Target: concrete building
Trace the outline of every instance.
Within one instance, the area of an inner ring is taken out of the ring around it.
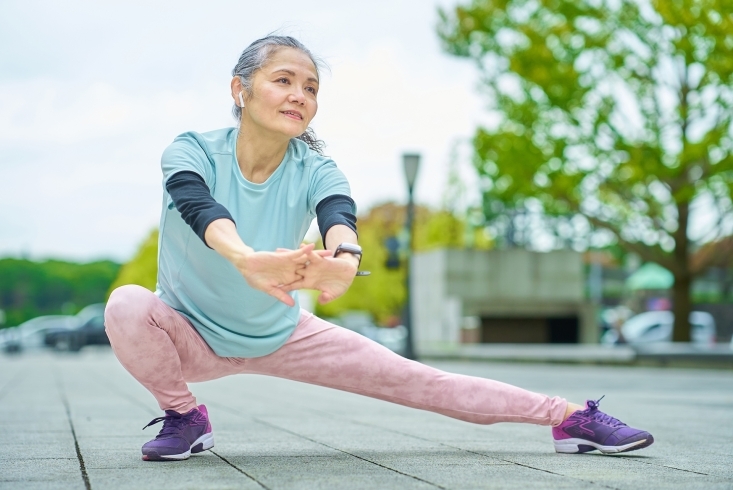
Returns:
[[[585,299],[585,276],[581,253],[565,250],[540,253],[517,249],[483,251],[478,250],[441,249],[414,255],[412,265],[412,308],[415,343],[417,348],[439,345],[477,342],[498,343],[594,343],[598,341],[598,333],[592,305]]]

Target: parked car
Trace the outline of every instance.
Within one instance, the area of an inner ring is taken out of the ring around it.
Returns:
[[[639,314],[626,321],[621,328],[621,334],[625,342],[631,344],[639,344],[659,342],[671,342],[674,319],[673,313],[669,311],[652,311]],[[716,326],[713,316],[706,312],[692,311],[689,317],[691,338],[693,343],[707,345],[716,343]],[[620,343],[617,330],[610,330],[602,337],[602,343],[611,344]]]
[[[47,346],[46,341],[46,334],[52,331],[67,331],[79,327],[79,320],[77,316],[61,315],[50,315],[48,316],[42,316],[31,319],[18,326],[7,329],[2,339],[2,350],[9,353],[21,352],[22,351],[39,349]]]
[[[371,315],[365,312],[358,312],[357,311],[344,313],[339,319],[332,319],[333,322],[343,327],[356,332],[386,347],[396,353],[404,355],[407,344],[407,329],[402,325],[398,325],[394,327],[381,327],[374,324]]]
[[[48,331],[44,342],[55,349],[75,352],[87,345],[109,345],[110,343],[105,330],[104,319],[104,311],[105,305],[101,303],[90,305],[81,310],[76,316],[77,320],[77,327],[70,329],[61,329]]]

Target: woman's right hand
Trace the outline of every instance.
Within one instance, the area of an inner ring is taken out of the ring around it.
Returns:
[[[205,243],[224,257],[234,265],[243,276],[249,285],[274,297],[289,306],[294,306],[295,302],[286,292],[292,290],[286,287],[303,278],[296,273],[303,269],[314,246],[312,244],[297,250],[282,250],[278,252],[256,252],[244,243],[237,233],[236,226],[230,219],[223,218],[215,220],[208,225],[205,231]]]
[[[303,278],[297,272],[304,269],[310,253],[314,247],[313,243],[296,250],[272,252],[258,252],[252,251],[245,254],[238,260],[234,264],[250,286],[274,297],[289,306],[294,306],[294,300],[286,291],[290,290],[286,287]]]

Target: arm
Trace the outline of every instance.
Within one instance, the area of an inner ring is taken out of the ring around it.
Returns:
[[[358,238],[356,233],[350,227],[339,224],[333,226],[327,231],[324,245],[326,249],[332,252],[342,243],[350,243],[358,245]],[[349,253],[342,253],[344,254],[339,254],[338,259],[342,259],[347,260],[354,265],[357,269],[359,265],[359,258]]]
[[[321,200],[316,207],[317,218],[319,229],[321,230],[324,247],[332,252],[342,243],[347,243],[358,244],[358,238],[356,232],[356,217],[353,212],[355,207],[354,201],[348,196],[340,194],[335,194],[327,197]],[[359,263],[358,257],[345,253],[338,258],[347,258],[358,267]]]
[[[309,254],[313,249],[313,244],[298,250],[291,250],[280,253],[268,252],[256,252],[242,241],[237,232],[234,223],[227,219],[218,219],[209,224],[205,232],[206,243],[235,266],[253,288],[258,289],[276,298],[289,306],[294,306],[295,302],[287,293],[289,285],[302,278],[298,273],[304,268]]]
[[[342,195],[334,195],[323,199],[316,208],[319,227],[323,234],[324,245],[327,251],[312,251],[308,253],[308,263],[306,268],[298,272],[304,278],[287,287],[291,289],[315,289],[321,291],[318,300],[321,304],[329,302],[343,295],[351,285],[358,269],[359,263],[358,257],[348,253],[341,254],[337,257],[331,256],[338,245],[345,242],[357,244],[356,223],[356,218],[353,213],[353,201],[350,197]]]
[[[234,265],[244,277],[250,286],[271,295],[289,306],[294,306],[294,300],[279,286],[293,283],[301,277],[296,272],[304,267],[308,254],[313,247],[278,254],[266,252],[256,252],[244,243],[237,232],[235,224],[228,210],[211,196],[210,191],[202,177],[194,172],[184,171],[172,175],[166,183],[166,187],[176,207],[181,213],[183,219],[207,246],[213,249]]]

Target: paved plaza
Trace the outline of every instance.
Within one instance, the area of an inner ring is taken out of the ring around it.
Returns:
[[[347,393],[263,376],[239,376],[193,385],[194,394],[209,407],[216,440],[214,449],[181,462],[142,462],[139,447],[154,436],[162,425],[140,429],[160,413],[153,398],[120,367],[108,348],[67,355],[47,353],[0,356],[0,435],[0,489],[147,489],[317,489],[466,489],[493,488],[733,489],[733,371],[666,369],[637,367],[448,362],[432,363],[443,370],[491,378],[576,401],[605,395],[601,408],[629,423],[650,430],[657,442],[645,450],[613,456],[555,454],[548,427],[513,424],[479,426]]]

